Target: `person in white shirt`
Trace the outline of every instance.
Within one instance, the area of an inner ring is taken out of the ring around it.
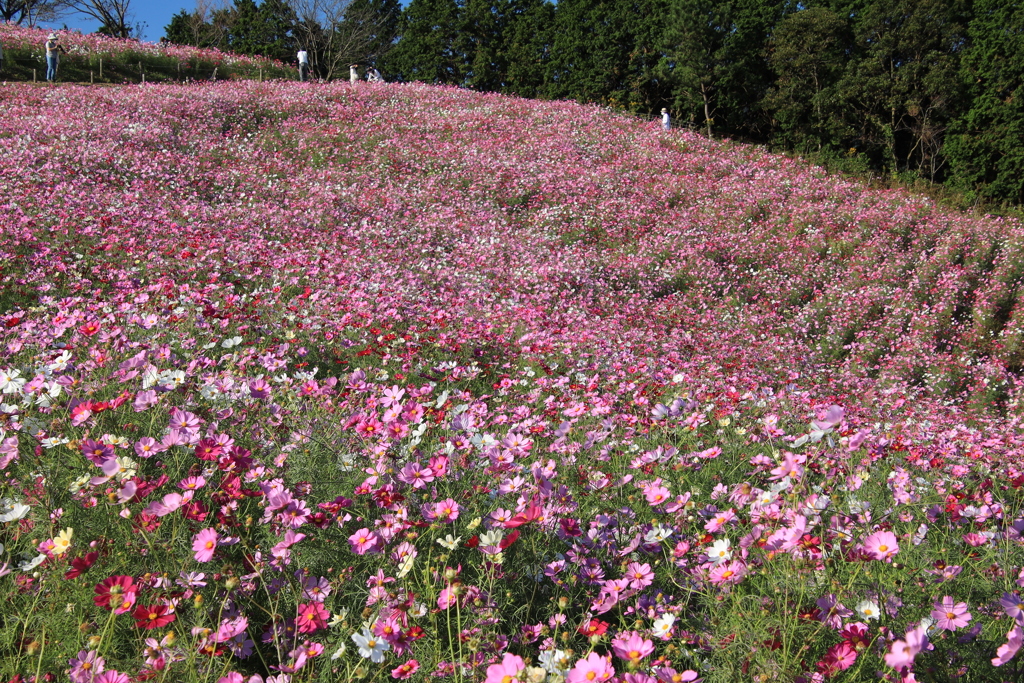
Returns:
[[[297,54],[299,74],[300,82],[306,82],[308,75],[308,69],[309,65],[308,60],[308,54],[306,50],[300,49]]]
[[[57,70],[59,59],[59,54],[62,52],[66,53],[65,48],[59,44],[57,34],[51,33],[48,37],[45,44],[47,70],[46,75],[46,80],[52,82],[56,77]]]
[[[350,83],[354,84],[359,81],[359,77],[357,67],[358,69],[358,64],[350,64]]]
[[[383,82],[383,79],[379,71],[374,67],[370,66],[366,72],[366,79],[368,82],[372,82],[376,83]]]
[[[661,111],[662,123],[662,130],[667,131],[671,129],[671,123],[670,116],[667,109],[663,108]]]

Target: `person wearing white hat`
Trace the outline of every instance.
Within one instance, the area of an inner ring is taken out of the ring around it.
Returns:
[[[662,129],[666,131],[671,130],[671,122],[670,115],[667,109],[663,108],[661,111],[662,123]]]
[[[350,83],[354,84],[358,82],[359,80],[358,68],[359,64],[350,64]]]
[[[46,76],[46,80],[52,82],[56,77],[59,55],[62,52],[66,53],[65,48],[59,44],[58,37],[55,33],[50,33],[45,44],[47,69]]]

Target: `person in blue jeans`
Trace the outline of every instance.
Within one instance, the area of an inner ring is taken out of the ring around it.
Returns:
[[[55,33],[50,33],[45,44],[47,69],[46,76],[46,80],[52,82],[56,77],[59,55],[62,52],[66,53],[65,48],[59,44],[58,37]]]

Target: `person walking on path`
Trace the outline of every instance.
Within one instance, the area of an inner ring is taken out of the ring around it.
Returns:
[[[309,64],[308,61],[308,54],[306,50],[300,49],[297,54],[299,74],[300,82],[304,82],[307,80]]]
[[[670,116],[667,109],[663,108],[661,111],[661,119],[662,129],[665,131],[669,131],[671,128],[671,123]]]
[[[56,77],[57,69],[59,61],[59,54],[63,52],[66,54],[66,50],[59,42],[58,36],[54,33],[50,33],[45,44],[47,69],[46,76],[47,81],[52,82]]]

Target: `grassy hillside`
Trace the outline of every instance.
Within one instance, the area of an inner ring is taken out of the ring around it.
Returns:
[[[1019,676],[1015,646],[1024,636],[1017,593],[1024,572],[1021,443],[1021,224],[949,213],[900,191],[873,191],[757,148],[719,143],[596,108],[421,86],[249,82],[136,88],[0,85],[0,546],[0,586],[11,598],[0,616],[0,676],[64,675],[80,682],[134,678],[190,681],[511,680],[863,680],[882,670],[887,676],[986,681]]]
[[[246,79],[295,79],[295,71],[274,60],[223,53],[218,50],[117,39],[95,34],[84,35],[69,31],[57,31],[60,41],[67,51],[60,59],[57,82],[96,83],[112,84],[149,82]],[[45,82],[46,69],[44,44],[50,30],[34,29],[0,23],[0,40],[4,53],[4,63],[0,75],[0,81],[30,81]]]

